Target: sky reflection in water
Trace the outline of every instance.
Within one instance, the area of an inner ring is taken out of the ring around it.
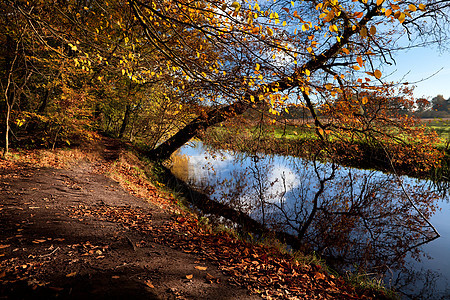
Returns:
[[[311,164],[296,158],[289,158],[280,156],[252,157],[240,154],[234,155],[229,151],[209,152],[199,141],[182,147],[177,155],[190,158],[187,162],[188,172],[181,177],[195,186],[203,185],[213,186],[211,197],[222,201],[231,195],[236,198],[234,201],[240,203],[248,203],[257,198],[262,198],[269,203],[279,203],[283,198],[287,206],[294,207],[293,199],[303,192],[302,198],[312,198],[318,181]],[[428,257],[422,257],[420,262],[407,258],[407,263],[412,274],[408,274],[404,272],[392,271],[392,275],[388,277],[387,281],[401,287],[402,292],[419,299],[450,299],[450,289],[448,283],[450,276],[450,224],[449,220],[450,208],[448,201],[438,199],[438,206],[442,209],[431,217],[431,221],[441,235],[439,239],[420,247]],[[377,172],[345,168],[339,168],[336,178],[344,178],[349,171],[356,174],[359,179],[372,176],[372,180],[381,180],[388,175]],[[411,193],[418,188],[428,189],[429,187],[426,182],[404,177],[405,185],[413,185]],[[338,188],[332,188],[330,183],[323,197],[342,192],[338,183],[334,183]],[[253,204],[246,207],[248,213],[257,219],[262,218]],[[331,173],[331,167],[323,165],[318,165],[322,175]],[[354,184],[354,195],[359,193],[357,184]],[[264,193],[258,193],[258,188]]]

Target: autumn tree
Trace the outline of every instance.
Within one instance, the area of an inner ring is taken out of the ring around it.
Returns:
[[[75,0],[51,6],[41,1],[20,2],[9,0],[2,5],[33,29],[28,33],[47,51],[57,53],[52,65],[64,65],[78,78],[65,86],[74,92],[83,90],[86,107],[91,117],[106,116],[101,112],[103,91],[107,91],[112,98],[120,97],[122,119],[118,134],[123,135],[127,129],[132,106],[139,107],[140,99],[126,96],[131,81],[137,90],[150,91],[163,82],[170,95],[174,95],[181,106],[195,108],[196,113],[179,123],[189,122],[185,126],[162,137],[166,141],[146,154],[154,159],[163,159],[191,138],[210,126],[239,115],[259,102],[267,103],[270,113],[276,114],[289,103],[296,103],[308,110],[313,119],[317,135],[324,141],[326,132],[348,130],[337,123],[330,124],[317,113],[322,105],[329,105],[337,99],[346,99],[375,90],[380,93],[393,87],[382,83],[383,65],[392,62],[392,55],[397,48],[397,40],[403,35],[422,38],[429,37],[431,41],[442,40],[447,24],[447,2],[400,3],[389,1],[353,1],[297,2],[293,1],[233,3],[221,1],[144,1],[132,0],[128,2],[110,1],[94,1],[89,3]],[[44,92],[38,111],[45,110],[50,102],[48,96],[56,91],[54,83]],[[55,68],[54,75],[58,79],[66,72]],[[45,78],[44,82],[57,82]],[[358,97],[359,101],[365,101],[363,97]]]
[[[363,94],[375,90],[380,93],[393,87],[382,83],[383,65],[393,62],[391,56],[396,49],[397,41],[402,35],[426,37],[425,33],[441,35],[446,31],[440,29],[448,27],[446,12],[449,3],[443,2],[413,3],[386,1],[356,1],[294,2],[280,1],[272,3],[259,2],[229,3],[218,1],[185,2],[159,1],[150,2],[134,0],[129,3],[145,31],[148,41],[163,53],[168,62],[168,67],[174,68],[190,83],[202,85],[210,100],[211,108],[147,155],[157,159],[167,158],[176,149],[205,128],[241,113],[260,100],[271,104],[272,112],[276,114],[276,108],[293,99],[298,98],[314,119],[317,133],[323,140],[325,130],[348,130],[337,123],[328,123],[318,117],[316,112],[319,106],[332,102],[337,98],[350,98],[355,92]],[[153,29],[154,24],[162,24],[170,29],[161,34]],[[191,44],[186,35],[195,36],[204,43],[200,45]],[[206,50],[212,48],[218,57],[211,57]],[[169,47],[168,40],[177,44],[177,48]],[[348,106],[343,113],[351,117]],[[360,104],[368,98],[358,97]],[[441,27],[433,27],[439,23]]]

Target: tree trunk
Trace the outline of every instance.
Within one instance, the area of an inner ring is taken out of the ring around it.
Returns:
[[[45,92],[41,105],[39,107],[37,112],[39,113],[43,113],[45,110],[47,106],[48,101],[50,92],[49,91],[48,87],[45,91]]]
[[[171,154],[191,139],[202,131],[213,125],[217,124],[225,120],[243,113],[249,108],[249,105],[241,101],[237,101],[229,105],[214,109],[209,112],[202,114],[195,119],[167,140],[154,149],[147,152],[146,156],[155,161],[160,161],[169,158]]]
[[[6,126],[5,141],[5,145],[4,154],[5,158],[8,154],[9,152],[9,137],[10,125],[10,121],[11,107],[7,97],[6,102],[7,107],[6,118]]]
[[[128,125],[131,111],[131,105],[127,104],[126,107],[125,113],[121,127],[119,133],[119,138],[123,138],[123,136],[125,132],[127,125]]]

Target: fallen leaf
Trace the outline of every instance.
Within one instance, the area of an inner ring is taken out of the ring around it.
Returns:
[[[199,266],[195,266],[195,269],[202,271],[208,270],[207,269],[207,267]]]
[[[193,274],[188,274],[190,275],[186,275],[186,278],[190,280],[191,279],[193,278]]]
[[[319,280],[320,279],[325,279],[325,275],[323,273],[317,272],[314,274],[315,279]]]
[[[9,243],[8,245],[0,245],[0,249],[2,249],[10,247]]]
[[[49,287],[49,289],[59,292],[64,290],[64,288],[58,287]]]
[[[35,240],[31,242],[38,244],[39,243],[47,242],[46,241],[48,240],[42,239],[38,239],[40,240]]]
[[[148,287],[153,288],[155,288],[151,281],[150,280],[146,280],[145,283]]]
[[[208,272],[205,277],[205,278],[207,281],[212,282],[216,280],[216,278],[210,274]]]
[[[77,273],[78,272],[74,272],[67,274],[66,277],[74,277]]]
[[[121,277],[119,276],[115,275],[110,278],[114,279],[118,279]]]

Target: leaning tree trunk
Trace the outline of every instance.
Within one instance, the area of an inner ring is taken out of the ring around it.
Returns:
[[[195,119],[167,140],[154,149],[147,152],[146,156],[155,161],[160,161],[169,158],[173,152],[174,152],[183,145],[202,131],[213,125],[217,124],[225,120],[243,113],[249,108],[248,104],[242,101],[238,101],[228,105],[214,109],[209,112],[202,114]]]

